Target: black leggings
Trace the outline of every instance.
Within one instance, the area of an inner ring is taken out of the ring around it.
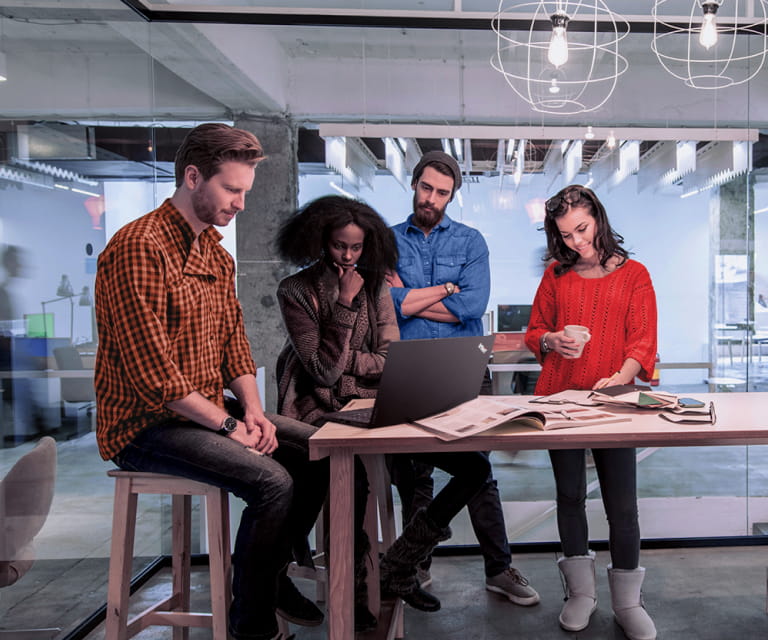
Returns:
[[[604,506],[609,525],[609,546],[613,567],[619,569],[636,569],[639,563],[640,537],[637,502],[635,449],[592,449]],[[550,450],[550,457],[555,477],[557,497],[557,523],[564,556],[585,555],[588,551],[588,530],[585,506],[586,498],[586,472],[585,449],[572,450]]]

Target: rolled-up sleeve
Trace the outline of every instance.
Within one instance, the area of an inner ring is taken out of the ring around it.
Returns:
[[[466,252],[466,260],[460,269],[456,284],[459,286],[460,292],[443,299],[443,304],[459,321],[463,323],[471,319],[479,318],[485,313],[490,295],[490,275],[489,254],[486,242],[480,233],[470,229]]]
[[[410,289],[402,287],[391,287],[390,292],[391,296],[396,313],[403,318],[409,317],[402,314],[401,308],[406,296]]]

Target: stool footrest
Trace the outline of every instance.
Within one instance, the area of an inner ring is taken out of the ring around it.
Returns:
[[[130,637],[151,626],[191,627],[212,628],[212,614],[208,613],[183,612],[159,610],[145,613],[131,620],[128,625],[128,632]]]

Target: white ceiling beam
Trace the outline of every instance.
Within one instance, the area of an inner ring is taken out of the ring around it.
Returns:
[[[392,137],[429,138],[433,139],[450,138],[490,139],[509,138],[575,140],[583,138],[587,127],[527,126],[511,126],[403,124],[337,123],[324,123],[319,125],[320,136]],[[607,139],[612,130],[617,139],[628,139],[657,141],[670,140],[733,141],[747,141],[756,142],[759,138],[759,129],[699,128],[672,127],[668,128],[652,127],[593,127],[594,138],[600,140]]]
[[[193,87],[225,105],[231,112],[283,112],[287,109],[284,84],[287,74],[285,66],[285,53],[272,35],[261,30],[256,38],[252,28],[244,26],[154,24],[150,33],[145,23],[135,22],[111,22],[112,28]]]
[[[497,15],[496,11],[466,11],[462,9],[462,2],[455,0],[451,9],[362,9],[329,7],[327,2],[324,6],[313,7],[253,6],[239,6],[225,2],[206,4],[176,4],[146,0],[141,0],[141,4],[147,11],[162,14],[164,21],[176,13],[180,19],[186,14],[211,14],[214,22],[216,15],[226,14],[227,18],[240,15],[251,20],[253,16],[319,16],[326,22],[328,18],[401,18],[416,19],[445,18],[489,21]],[[653,24],[652,14],[627,14],[616,2],[612,10],[621,14],[629,23],[644,24]],[[539,16],[533,12],[514,11],[514,20],[530,21]],[[590,13],[589,18],[590,22],[612,24],[612,18],[610,14],[594,16]],[[690,15],[664,15],[665,22],[690,22]],[[631,3],[624,3],[628,9],[635,5]],[[739,19],[738,23],[745,22]]]

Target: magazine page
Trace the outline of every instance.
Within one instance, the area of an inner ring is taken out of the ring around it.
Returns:
[[[438,437],[444,440],[452,440],[476,434],[514,419],[523,416],[534,419],[543,424],[545,419],[542,413],[533,411],[522,403],[516,403],[509,398],[489,396],[480,396],[475,399],[464,403],[444,412],[413,422],[417,425],[431,432]]]
[[[615,423],[620,422],[631,422],[631,416],[626,414],[618,415],[605,410],[601,408],[597,408],[581,406],[571,406],[560,410],[548,409],[542,409],[545,416],[545,421],[541,428],[546,430],[590,426]]]
[[[566,390],[551,395],[538,397],[529,401],[530,403],[551,404],[573,404],[587,406],[595,406],[599,404],[592,396],[593,392],[590,390]]]

